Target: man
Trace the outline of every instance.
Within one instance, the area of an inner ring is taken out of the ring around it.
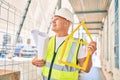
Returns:
[[[45,60],[39,60],[38,61],[37,56],[32,60],[32,64],[38,67],[43,67],[42,70],[43,80],[78,80],[78,69],[62,64],[59,63],[59,61],[62,51],[65,38],[68,36],[68,31],[70,26],[73,22],[73,15],[69,10],[65,8],[61,8],[55,15],[52,22],[52,31],[54,31],[56,35],[50,38],[48,46],[47,53]],[[70,42],[66,45],[68,45],[66,49],[65,54],[63,57],[63,60],[67,61],[71,63],[75,64],[79,63],[80,66],[83,66],[85,59],[85,55],[80,56],[82,55],[81,54],[79,49],[79,45],[78,43],[74,43]],[[91,57],[94,52],[96,49],[96,42],[90,42],[90,44],[89,44],[87,49],[91,51],[91,54],[87,68],[85,72],[89,72],[90,69],[92,65]],[[74,39],[72,36],[70,39]]]

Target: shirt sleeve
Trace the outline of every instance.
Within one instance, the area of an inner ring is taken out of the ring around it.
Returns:
[[[78,59],[83,58],[87,56],[86,49],[84,45],[81,45],[78,52],[78,58],[77,56]]]

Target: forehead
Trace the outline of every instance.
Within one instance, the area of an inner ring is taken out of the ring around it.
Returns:
[[[61,19],[66,20],[66,19],[60,16],[56,15],[54,17],[55,20],[56,18]]]

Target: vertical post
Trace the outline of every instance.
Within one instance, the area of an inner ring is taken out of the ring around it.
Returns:
[[[119,69],[120,68],[119,61],[119,0],[115,0],[115,45],[114,49],[115,53],[115,67]]]
[[[61,4],[62,0],[58,0],[58,9],[62,8],[61,7]]]
[[[109,39],[109,16],[107,12],[107,44],[106,42],[107,48],[107,59],[108,63],[110,61],[109,58],[110,60],[110,56],[109,49],[110,49],[109,44],[110,40]]]

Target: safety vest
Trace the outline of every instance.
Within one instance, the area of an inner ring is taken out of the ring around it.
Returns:
[[[55,53],[56,38],[55,36],[54,36],[50,38],[48,46],[46,58],[45,57],[46,62],[44,67],[42,69],[43,80],[78,80],[78,69],[77,69],[73,67],[71,67],[61,63],[60,65],[59,60],[62,53],[62,49],[65,47],[63,47],[64,41],[63,42],[58,48],[56,52]],[[72,42],[68,42],[66,50],[64,55],[62,59],[64,61],[69,62],[75,64],[77,64],[77,59],[79,44]],[[74,39],[73,36],[70,40]]]

